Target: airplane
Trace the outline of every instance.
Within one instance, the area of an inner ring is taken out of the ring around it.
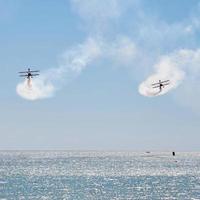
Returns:
[[[27,71],[25,71],[19,72],[20,76],[19,74],[20,77],[25,77],[29,80],[31,80],[31,78],[33,78],[35,76],[39,76],[40,74],[39,73],[40,71],[39,70],[35,70],[35,71],[30,70],[30,69],[29,67]]]
[[[168,80],[162,81],[160,79],[158,83],[156,83],[152,84],[153,88],[159,88],[160,89],[160,93],[164,87],[165,86],[170,84],[170,82],[169,81],[171,80]]]

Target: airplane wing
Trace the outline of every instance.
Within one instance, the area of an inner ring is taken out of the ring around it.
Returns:
[[[152,84],[152,86],[161,84],[166,83],[168,83],[170,81],[168,80],[164,80],[166,81],[161,81],[157,83]]]
[[[39,76],[41,74],[33,74],[30,76]]]
[[[162,85],[166,86],[164,85],[169,85],[171,83],[165,83]]]
[[[161,84],[159,83],[156,83],[152,84],[152,86]]]
[[[152,87],[154,88],[160,88],[160,85],[156,86]]]
[[[162,86],[158,85],[156,86],[152,87],[154,88],[158,88]],[[166,83],[164,84],[161,85],[164,86],[171,84],[169,83]]]
[[[24,71],[22,72],[17,72],[20,73],[28,73],[28,71]]]
[[[32,73],[36,73],[41,71],[38,70],[34,70],[36,71],[29,71]]]
[[[18,75],[21,77],[27,77],[27,75]]]
[[[168,80],[164,80],[166,81],[162,81],[159,83],[166,83],[170,81]]]

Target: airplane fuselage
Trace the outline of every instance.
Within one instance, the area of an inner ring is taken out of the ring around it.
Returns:
[[[29,72],[27,76],[28,79],[32,78],[32,74]]]

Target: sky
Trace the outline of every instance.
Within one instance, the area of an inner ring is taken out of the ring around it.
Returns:
[[[35,0],[0,0],[0,70],[0,89],[1,93],[0,110],[0,150],[121,150],[144,151],[199,151],[200,131],[200,92],[199,88],[200,62],[200,0],[194,0],[101,0],[47,0],[43,1]],[[25,98],[16,88],[25,81],[18,76],[18,72],[29,68],[41,71],[41,76],[36,81],[40,93],[32,100]],[[170,78],[172,84],[160,95],[150,96],[146,95],[149,83],[160,78]]]

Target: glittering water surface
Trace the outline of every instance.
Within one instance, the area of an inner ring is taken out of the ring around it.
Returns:
[[[51,151],[41,152],[37,151],[33,152],[27,152],[23,151],[15,152],[0,151],[0,200],[25,199],[42,200],[46,199],[71,200],[134,200],[146,199],[147,200],[167,199],[171,200],[176,199],[185,200],[200,199],[200,153],[177,153],[176,157],[172,157],[171,153],[144,153],[122,152],[73,152],[69,151],[49,152]]]

